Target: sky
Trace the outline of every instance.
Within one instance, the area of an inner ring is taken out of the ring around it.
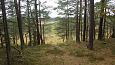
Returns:
[[[59,5],[55,3],[59,0],[39,0],[42,2],[47,1],[47,4],[46,5],[54,7],[57,7]],[[50,17],[54,18],[58,16],[59,16],[57,11],[52,9],[53,10],[49,10],[51,11],[50,16]],[[94,0],[95,2],[99,2],[101,0]]]
[[[46,5],[53,7],[53,8],[59,6],[55,3],[59,0],[41,0],[41,2],[47,1],[47,4]],[[50,17],[54,18],[58,16],[58,12],[56,10],[50,9],[50,13],[51,11],[50,16]]]

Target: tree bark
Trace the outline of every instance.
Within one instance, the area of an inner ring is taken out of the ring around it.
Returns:
[[[69,1],[67,0],[67,6],[66,4],[67,8],[66,11],[67,9],[66,13],[65,11],[66,15],[65,21],[67,22],[66,25],[66,41],[70,40],[69,39]]]
[[[3,40],[3,36],[0,37],[1,47],[3,48],[4,47],[3,44],[4,44]]]
[[[31,30],[30,19],[30,14],[29,7],[30,9],[29,0],[27,0],[27,4],[28,16],[27,21],[28,19],[28,26],[29,38],[29,44],[27,45],[31,46],[32,44],[31,45],[32,41],[31,36],[32,38],[31,34]]]
[[[43,44],[45,44],[45,21],[44,19],[43,30]]]
[[[113,26],[112,33],[112,38],[115,38],[115,26]]]
[[[35,0],[35,10],[36,16],[35,14],[36,18],[36,22],[37,34],[37,44],[40,45],[40,33],[39,26],[38,17],[37,4],[37,0]]]
[[[76,42],[80,42],[80,31],[79,27],[79,23],[78,19],[79,21],[78,10],[79,1],[77,1],[77,3],[76,10],[77,8],[76,15]]]
[[[89,49],[92,50],[93,50],[94,37],[94,23],[95,25],[94,18],[94,0],[90,0],[90,23],[89,36]]]
[[[80,6],[79,19],[79,23],[80,35],[80,39],[81,41],[83,37],[82,36],[82,0],[80,0]]]
[[[40,28],[40,35],[41,45],[43,42],[43,36],[42,31],[42,27],[41,14],[41,2],[39,0],[39,16]]]
[[[21,12],[20,8],[21,8],[20,4],[20,0],[19,1],[19,3],[17,3],[17,0],[14,0],[16,12],[17,19],[19,32],[21,45],[21,50],[23,50],[24,46],[24,41],[22,28],[22,19]]]
[[[5,2],[4,0],[1,0],[1,4],[2,8],[1,6],[2,11],[3,21],[4,30],[5,36],[6,49],[7,59],[7,65],[11,65],[10,62],[10,52],[11,50],[10,45],[10,41],[8,29],[7,19],[6,15]]]
[[[87,18],[87,14],[86,16],[87,10],[87,0],[85,0],[85,4],[84,15],[84,24],[83,37],[83,41],[86,41],[86,27],[87,23],[86,25]]]
[[[101,0],[101,11],[100,18],[99,29],[98,36],[98,40],[103,40],[103,29],[104,17],[104,8],[105,0]]]
[[[37,36],[36,36],[37,32],[35,30],[36,30],[37,26],[36,26],[36,21],[34,20],[33,14],[31,10],[31,7],[30,7],[31,19],[32,19],[33,24],[35,25],[33,26],[34,28],[32,28],[32,35],[33,35],[33,46],[36,46],[36,44],[37,42],[36,41],[38,40],[36,38]],[[36,27],[36,28],[35,28]]]

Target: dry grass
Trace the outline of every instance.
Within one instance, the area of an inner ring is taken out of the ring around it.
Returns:
[[[105,42],[107,42],[107,44],[103,44],[103,42],[103,41],[97,41],[96,40],[94,45],[95,49],[92,51],[87,49],[86,45],[82,43],[78,44],[77,44],[73,41],[72,41],[68,43],[63,43],[55,45],[48,44],[40,46],[33,47],[25,49],[23,52],[23,54],[21,58],[20,58],[16,56],[14,56],[12,65],[114,65],[115,63],[115,55],[113,54],[114,50],[112,49],[115,49],[114,44],[114,39],[109,40],[104,41]],[[1,50],[0,52],[2,52]],[[2,56],[1,54],[0,56]],[[0,62],[2,62],[1,60]]]
[[[101,45],[102,42],[98,41],[96,41],[95,44],[95,50],[93,51],[88,50],[86,46],[85,45],[81,43],[82,44],[75,44],[74,42],[66,44],[50,45],[48,46],[46,45],[38,47],[35,48],[30,50],[29,48],[28,51],[28,53],[26,51],[27,51],[27,49],[25,52],[27,53],[25,54],[26,56],[25,61],[28,57],[28,62],[26,63],[30,62],[29,63],[28,65],[114,65],[115,61],[115,55],[112,54],[112,52],[111,47],[107,46],[110,44],[105,44],[107,45],[103,44]],[[101,43],[96,43],[99,42]],[[96,47],[99,46],[101,47]],[[28,55],[29,54],[31,55]]]

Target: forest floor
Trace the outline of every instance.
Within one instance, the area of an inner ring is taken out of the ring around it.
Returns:
[[[87,42],[76,43],[72,41],[69,43],[62,43],[55,45],[48,44],[44,45],[38,46],[27,48],[24,50],[22,56],[20,56],[17,54],[16,53],[12,54],[12,62],[11,60],[12,64],[10,65],[115,65],[115,39],[109,39],[111,40],[107,40],[103,42],[104,41],[95,41],[94,47],[94,51],[93,49],[92,51],[87,49],[86,44],[87,46]],[[4,58],[3,50],[0,50],[0,65],[4,64],[5,63],[3,58]]]

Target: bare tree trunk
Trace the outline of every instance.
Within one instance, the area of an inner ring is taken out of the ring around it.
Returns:
[[[110,28],[110,33],[109,38],[113,37],[112,36],[113,27],[111,25]]]
[[[39,0],[39,16],[40,28],[40,35],[41,45],[43,42],[43,36],[42,31],[42,27],[41,14],[41,2]]]
[[[18,40],[18,35],[17,37],[16,35],[15,40],[17,46],[18,48],[18,42],[17,44]]]
[[[94,23],[95,25],[94,18],[94,0],[90,0],[90,23],[89,36],[89,49],[92,50],[93,50],[93,45],[94,41],[93,43],[94,39]]]
[[[79,21],[78,10],[79,1],[77,1],[77,3],[76,10],[77,8],[76,15],[76,42],[80,42],[80,31],[79,27],[79,23],[78,19]]]
[[[67,0],[67,42],[69,39],[70,34],[69,25],[70,27],[69,20],[69,1]]]
[[[67,26],[68,28],[67,22],[66,25],[66,42],[68,39],[68,31]],[[65,20],[66,22],[66,17]]]
[[[29,0],[27,0],[27,4],[28,14],[28,19],[27,17],[28,21],[28,26],[29,38],[29,46],[33,45],[31,44],[32,42],[31,36],[32,38],[31,34],[31,30],[30,19],[30,13],[29,9],[30,7]]]
[[[87,22],[86,31],[86,43],[88,40],[89,36],[88,31],[89,33],[89,27],[88,22],[89,24],[88,17],[87,15],[87,20],[86,24]]]
[[[3,43],[3,37],[1,35],[0,40],[2,49],[4,46],[3,45],[4,41]]]
[[[103,40],[103,27],[104,17],[103,12],[104,14],[104,8],[105,0],[101,0],[101,11],[100,18],[99,29],[98,38],[99,40]]]
[[[36,46],[36,40],[37,42],[36,38],[36,34],[37,36],[36,31],[33,30],[33,39],[34,43],[33,41],[33,46]]]
[[[7,60],[7,65],[11,65],[10,62],[10,52],[11,50],[10,45],[10,41],[8,29],[7,19],[6,14],[5,4],[4,0],[1,0],[1,4],[2,8],[1,6],[2,11],[3,21],[4,30],[5,34],[5,38],[6,48]]]
[[[87,11],[87,0],[85,0],[85,4],[84,15],[84,24],[83,37],[83,41],[86,41],[86,28],[87,22],[86,24],[87,18],[87,13],[86,15]]]
[[[108,21],[106,25],[107,27],[107,40],[109,37],[109,26]],[[109,8],[108,11],[109,13]],[[110,17],[110,14],[109,15]]]
[[[108,23],[106,24],[107,28],[107,40],[109,37],[109,24]]]
[[[103,29],[103,38],[104,40],[106,35],[104,34],[106,34],[105,31],[106,27],[105,29],[106,21],[106,17],[104,18]]]
[[[43,30],[43,44],[45,44],[45,21],[44,19]]]
[[[35,31],[37,27],[36,25],[36,21],[35,21],[31,10],[31,6],[30,8],[31,18],[34,25],[34,28],[32,30],[33,34],[32,32],[33,38],[33,46],[36,46],[36,42],[37,44],[36,39],[37,41],[36,36],[37,32]],[[35,27],[36,27],[36,28],[35,29]]]
[[[16,13],[18,24],[19,32],[21,44],[21,50],[23,50],[24,46],[24,41],[22,28],[22,21],[21,12],[20,8],[21,8],[20,4],[20,0],[19,1],[19,3],[17,3],[17,0],[14,0],[15,5]]]
[[[38,17],[37,4],[37,0],[35,0],[35,8],[36,18],[36,22],[37,34],[37,44],[40,45],[40,33],[39,26]]]
[[[112,34],[112,38],[115,38],[115,26],[113,24]]]
[[[25,37],[25,41],[26,45],[28,44],[27,41],[28,41],[27,37],[28,39],[27,34],[26,32]]]
[[[80,35],[80,39],[81,41],[83,37],[82,36],[82,0],[80,0],[80,8],[79,19],[79,23]]]

